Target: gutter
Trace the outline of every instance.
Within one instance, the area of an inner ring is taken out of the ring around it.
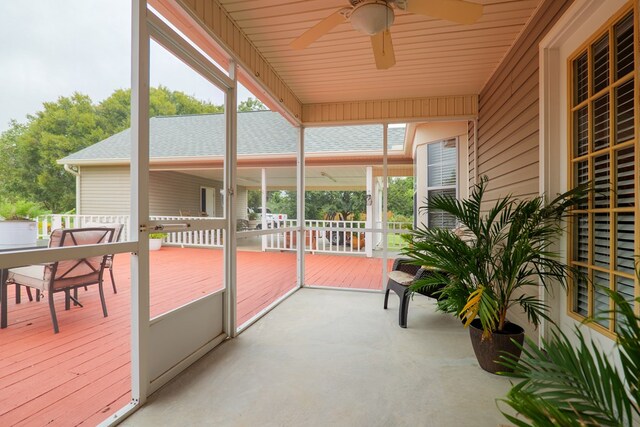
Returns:
[[[75,176],[75,177],[79,177],[80,175],[79,169],[77,166],[68,164],[64,164],[64,170],[69,173]]]

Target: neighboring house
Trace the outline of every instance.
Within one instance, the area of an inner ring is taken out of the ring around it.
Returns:
[[[155,117],[150,119],[150,181],[149,192],[150,214],[160,216],[195,215],[222,216],[223,164],[226,119],[224,114],[193,115]],[[308,128],[305,133],[305,152],[308,165],[306,180],[306,189],[365,190],[377,184],[376,206],[381,209],[380,187],[383,141],[381,125],[361,125],[355,126]],[[238,113],[238,182],[236,208],[238,218],[247,218],[247,189],[262,189],[262,169],[266,170],[267,180],[266,187],[269,191],[296,188],[295,168],[298,133],[279,113],[267,111]],[[129,159],[131,134],[128,129],[58,161],[77,174],[77,213],[87,215],[124,215],[129,213],[130,199]],[[391,163],[388,175],[413,176],[414,154],[423,152],[422,144],[449,138],[467,137],[460,129],[466,129],[466,124],[457,123],[417,124],[389,128],[388,144]],[[419,176],[418,189],[426,186],[422,172]],[[367,168],[371,168],[371,175],[375,182],[367,183]],[[417,194],[422,201],[426,195],[421,189]],[[420,159],[419,170],[426,171],[426,167]],[[467,148],[465,139],[460,146]]]

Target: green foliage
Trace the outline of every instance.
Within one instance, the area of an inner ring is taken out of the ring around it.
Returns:
[[[361,191],[307,191],[305,194],[305,217],[308,219],[323,219],[326,215],[332,218],[338,214],[345,218],[350,215],[354,218],[360,218],[366,209],[365,200],[365,192]],[[296,192],[292,191],[283,190],[281,191],[269,191],[267,194],[267,207],[274,213],[283,213],[288,215],[292,219],[297,217]],[[248,190],[248,208],[255,209],[262,205],[261,195],[261,191],[257,190]]]
[[[412,218],[414,214],[414,207],[413,203],[414,191],[414,182],[413,177],[393,177],[389,179],[387,191],[387,207],[388,211],[392,212],[395,218],[400,217],[408,218],[407,222],[412,222]],[[399,221],[401,220],[394,219],[394,221]]]
[[[159,232],[155,232],[157,233],[150,233],[149,236],[150,239],[163,239],[167,237],[167,233]]]
[[[248,99],[240,102],[238,106],[238,112],[262,111],[269,109],[259,100],[249,97]]]
[[[286,214],[290,220],[297,218],[297,212],[296,191],[269,191],[267,194],[267,206],[271,211],[273,213],[279,213]]]
[[[215,105],[209,102],[199,100],[191,96],[179,91],[172,91],[165,87],[162,86],[150,89],[150,117],[163,116],[197,114],[205,114],[222,113],[225,109],[220,105]]]
[[[27,123],[23,124],[13,121],[9,129],[0,135],[0,174],[3,178],[0,188],[0,197],[8,199],[22,199],[42,204],[46,209],[55,212],[65,212],[75,207],[75,177],[64,171],[63,166],[58,164],[58,160],[108,137],[129,127],[130,121],[130,90],[119,89],[109,97],[95,106],[87,95],[76,93],[68,97],[60,97],[56,102],[44,102],[42,110],[28,117]],[[218,113],[223,111],[222,107],[198,100],[181,92],[170,90],[164,87],[150,89],[150,115],[163,115]]]
[[[411,225],[410,225],[413,221],[413,217],[408,217],[401,215],[396,215],[395,213],[391,212],[392,214],[388,219],[389,222],[403,222],[408,224],[403,225],[402,229],[411,229]]]
[[[354,216],[358,215],[366,210],[366,193],[363,191],[315,191],[311,192],[307,192],[308,196],[306,199],[313,202],[313,207],[317,212],[311,212],[314,216],[309,216],[309,218],[328,219],[335,219],[339,218],[346,219],[353,215]]]
[[[5,201],[0,201],[0,219],[11,220],[21,220],[34,219],[41,215],[48,213],[42,206],[36,203],[23,200],[17,200],[13,202]]]
[[[248,190],[248,208],[255,210],[260,207],[262,206],[262,194],[261,190]]]
[[[556,329],[549,340],[542,340],[543,350],[528,339],[519,361],[507,355],[502,357],[502,364],[513,369],[515,372],[503,374],[522,380],[512,388],[503,401],[521,415],[517,418],[503,411],[504,416],[517,426],[632,426],[634,422],[633,417],[640,418],[640,316],[635,313],[632,305],[618,293],[602,288],[615,302],[615,311],[618,315],[617,340],[613,355],[605,353],[585,338],[580,329],[576,328],[574,341]],[[622,372],[612,361],[619,357]],[[640,297],[635,301],[640,304]]]
[[[75,177],[64,171],[62,166],[57,164],[57,160],[71,153],[94,143],[108,136],[98,125],[94,107],[89,97],[76,93],[69,97],[61,97],[55,102],[47,102],[43,104],[43,110],[28,118],[27,124],[21,125],[16,123],[0,137],[0,151],[10,150],[13,158],[11,164],[0,164],[0,173],[3,177],[2,196],[11,199],[24,199],[41,203],[50,210],[59,212],[73,208],[75,193]]]
[[[444,286],[441,292],[444,297],[439,303],[440,309],[460,315],[479,316],[485,337],[496,331],[502,331],[507,321],[507,312],[510,307],[518,305],[523,309],[532,324],[538,325],[542,318],[547,318],[547,307],[539,297],[537,288],[530,292],[520,292],[530,287],[536,288],[541,285],[547,290],[555,281],[564,286],[569,269],[550,248],[562,231],[562,219],[568,214],[568,210],[584,196],[587,190],[583,187],[564,193],[545,205],[545,200],[542,196],[527,200],[518,200],[510,196],[499,199],[483,214],[483,200],[488,179],[484,177],[466,200],[458,200],[447,195],[438,195],[431,199],[428,208],[442,210],[454,216],[458,222],[465,226],[473,237],[473,241],[468,244],[452,231],[421,226],[407,236],[408,246],[402,251],[417,264],[433,266],[440,272],[413,285],[410,290],[415,291],[424,287]],[[473,304],[467,306],[472,293],[479,290],[473,296]]]

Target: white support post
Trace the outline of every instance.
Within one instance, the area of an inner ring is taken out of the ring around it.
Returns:
[[[261,218],[262,230],[267,230],[268,226],[266,217],[267,201],[267,173],[266,168],[262,168],[261,183],[261,199],[262,209]],[[262,252],[266,251],[267,245],[267,235],[262,235]]]
[[[150,325],[149,292],[150,278],[149,269],[148,232],[146,225],[149,218],[148,188],[149,184],[149,51],[150,41],[147,24],[147,0],[133,0],[132,5],[132,41],[131,116],[131,228],[129,232],[131,240],[137,241],[138,249],[131,257],[131,362],[132,400],[141,404],[146,401],[150,382],[148,369],[149,365],[149,331]]]
[[[305,174],[304,127],[299,127],[299,139],[297,149],[297,216],[298,220],[297,259],[297,281],[298,287],[304,286],[305,258],[306,235],[305,224]],[[313,245],[313,237],[310,233],[309,238],[309,245]],[[309,248],[313,251],[313,247]]]
[[[387,192],[388,172],[387,168],[388,164],[388,124],[383,124],[383,165],[382,188],[382,234],[383,256],[383,263],[382,288],[384,289],[387,282],[386,277],[387,279],[388,238],[388,222],[387,213],[388,209],[387,204]]]
[[[226,118],[226,143],[224,167],[224,207],[226,222],[226,236],[223,242],[224,251],[225,279],[226,286],[225,301],[226,310],[225,317],[225,331],[229,337],[237,336],[236,311],[237,292],[236,267],[237,248],[236,235],[237,211],[235,205],[237,186],[237,172],[237,66],[234,61],[230,61],[229,68],[229,75],[233,80],[233,86],[227,90],[225,110]]]
[[[375,190],[373,172],[373,166],[366,166],[366,195],[367,199],[366,212],[366,221],[365,228],[371,229],[375,226],[374,209]],[[374,243],[373,238],[374,234],[371,232],[365,232],[365,252],[367,257],[371,258],[373,255],[373,251]]]

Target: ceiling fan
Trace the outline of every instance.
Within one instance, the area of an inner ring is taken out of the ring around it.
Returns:
[[[304,49],[338,25],[345,22],[350,22],[355,30],[370,35],[377,69],[387,69],[395,65],[395,56],[389,28],[394,22],[394,8],[416,14],[429,16],[463,24],[470,24],[476,22],[483,14],[483,5],[462,0],[349,0],[350,6],[339,9],[316,24],[293,41],[290,45],[293,49]]]

